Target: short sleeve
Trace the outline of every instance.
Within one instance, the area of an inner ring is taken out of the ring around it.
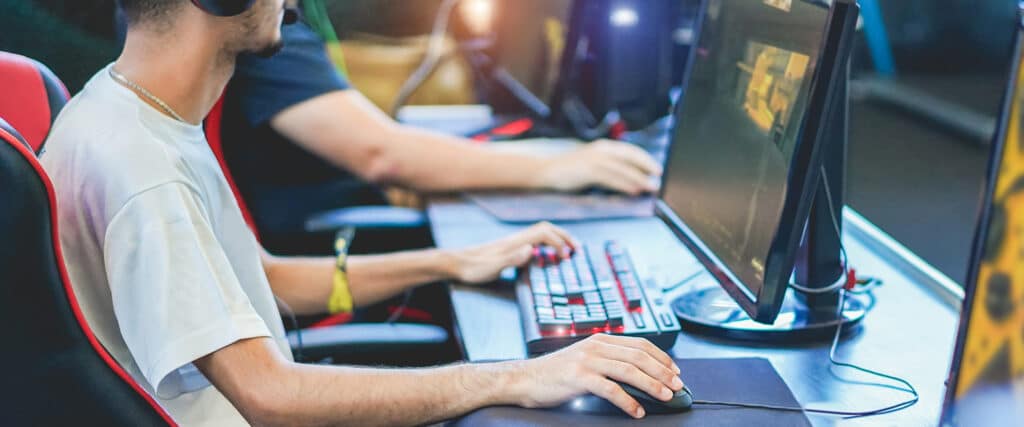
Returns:
[[[294,105],[327,93],[350,88],[348,83],[328,57],[324,42],[308,25],[300,21],[282,28],[283,49],[274,56],[267,58],[247,54],[240,57],[228,91],[228,97],[235,97],[249,126],[256,127],[268,122],[273,116]]]
[[[141,372],[159,397],[167,399],[208,386],[209,382],[193,367],[191,362],[242,339],[271,336],[266,322],[259,316],[241,285],[213,230],[198,195],[183,183],[166,183],[132,196],[112,217],[104,234],[103,253],[115,316],[123,338]]]

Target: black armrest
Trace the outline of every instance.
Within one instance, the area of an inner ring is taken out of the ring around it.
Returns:
[[[307,219],[305,226],[306,232],[323,232],[334,231],[344,227],[389,229],[400,228],[412,228],[425,227],[427,223],[426,216],[422,211],[410,208],[387,206],[361,206],[333,210],[316,214]]]
[[[449,361],[452,351],[448,333],[441,326],[409,323],[357,323],[325,327],[302,329],[302,345],[301,353],[306,361],[316,361],[331,357],[335,363],[382,364],[400,366],[424,366]],[[288,335],[289,343],[294,350],[298,350],[298,334],[292,330]]]

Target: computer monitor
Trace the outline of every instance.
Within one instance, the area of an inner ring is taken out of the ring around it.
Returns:
[[[683,12],[692,13],[694,8],[684,6],[701,0],[506,0],[497,4],[497,38],[493,54],[496,64],[506,72],[492,76],[500,88],[490,100],[499,113],[513,112],[525,106],[532,114],[570,131],[572,135],[587,140],[605,136],[610,127],[605,115],[614,110],[613,119],[622,119],[630,130],[641,130],[655,120],[668,114],[671,86],[679,83],[673,80],[673,46],[690,41],[685,37],[674,37],[678,27],[693,21],[679,18]]]
[[[994,142],[987,183],[969,268],[959,330],[949,379],[942,420],[947,426],[972,425],[998,426],[1019,425],[1024,418],[1024,133],[1024,40],[1024,36],[1018,31],[1011,77],[1006,93],[1001,117]]]
[[[831,8],[823,2],[799,0],[708,0],[684,94],[675,113],[676,124],[660,196],[671,218],[726,291],[753,320],[769,324],[775,320],[792,277],[797,252],[820,180],[821,158],[829,114],[847,62],[858,7],[850,0],[835,0]]]
[[[539,100],[550,106],[555,88],[559,77],[561,61],[567,38],[571,21],[570,17],[573,0],[502,0],[496,2],[496,37],[493,55],[497,65],[501,66]]]

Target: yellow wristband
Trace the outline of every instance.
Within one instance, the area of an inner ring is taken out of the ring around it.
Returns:
[[[353,301],[348,283],[346,268],[348,244],[349,239],[342,237],[339,232],[339,237],[336,239],[335,246],[337,253],[337,259],[336,266],[333,277],[333,290],[327,302],[327,309],[330,314],[349,313],[353,311]]]

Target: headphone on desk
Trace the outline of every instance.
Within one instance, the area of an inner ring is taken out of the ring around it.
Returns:
[[[246,11],[251,8],[255,0],[190,0],[194,5],[204,11],[214,16],[225,17],[236,16]],[[287,25],[297,22],[299,15],[297,8],[286,7],[283,22]]]

